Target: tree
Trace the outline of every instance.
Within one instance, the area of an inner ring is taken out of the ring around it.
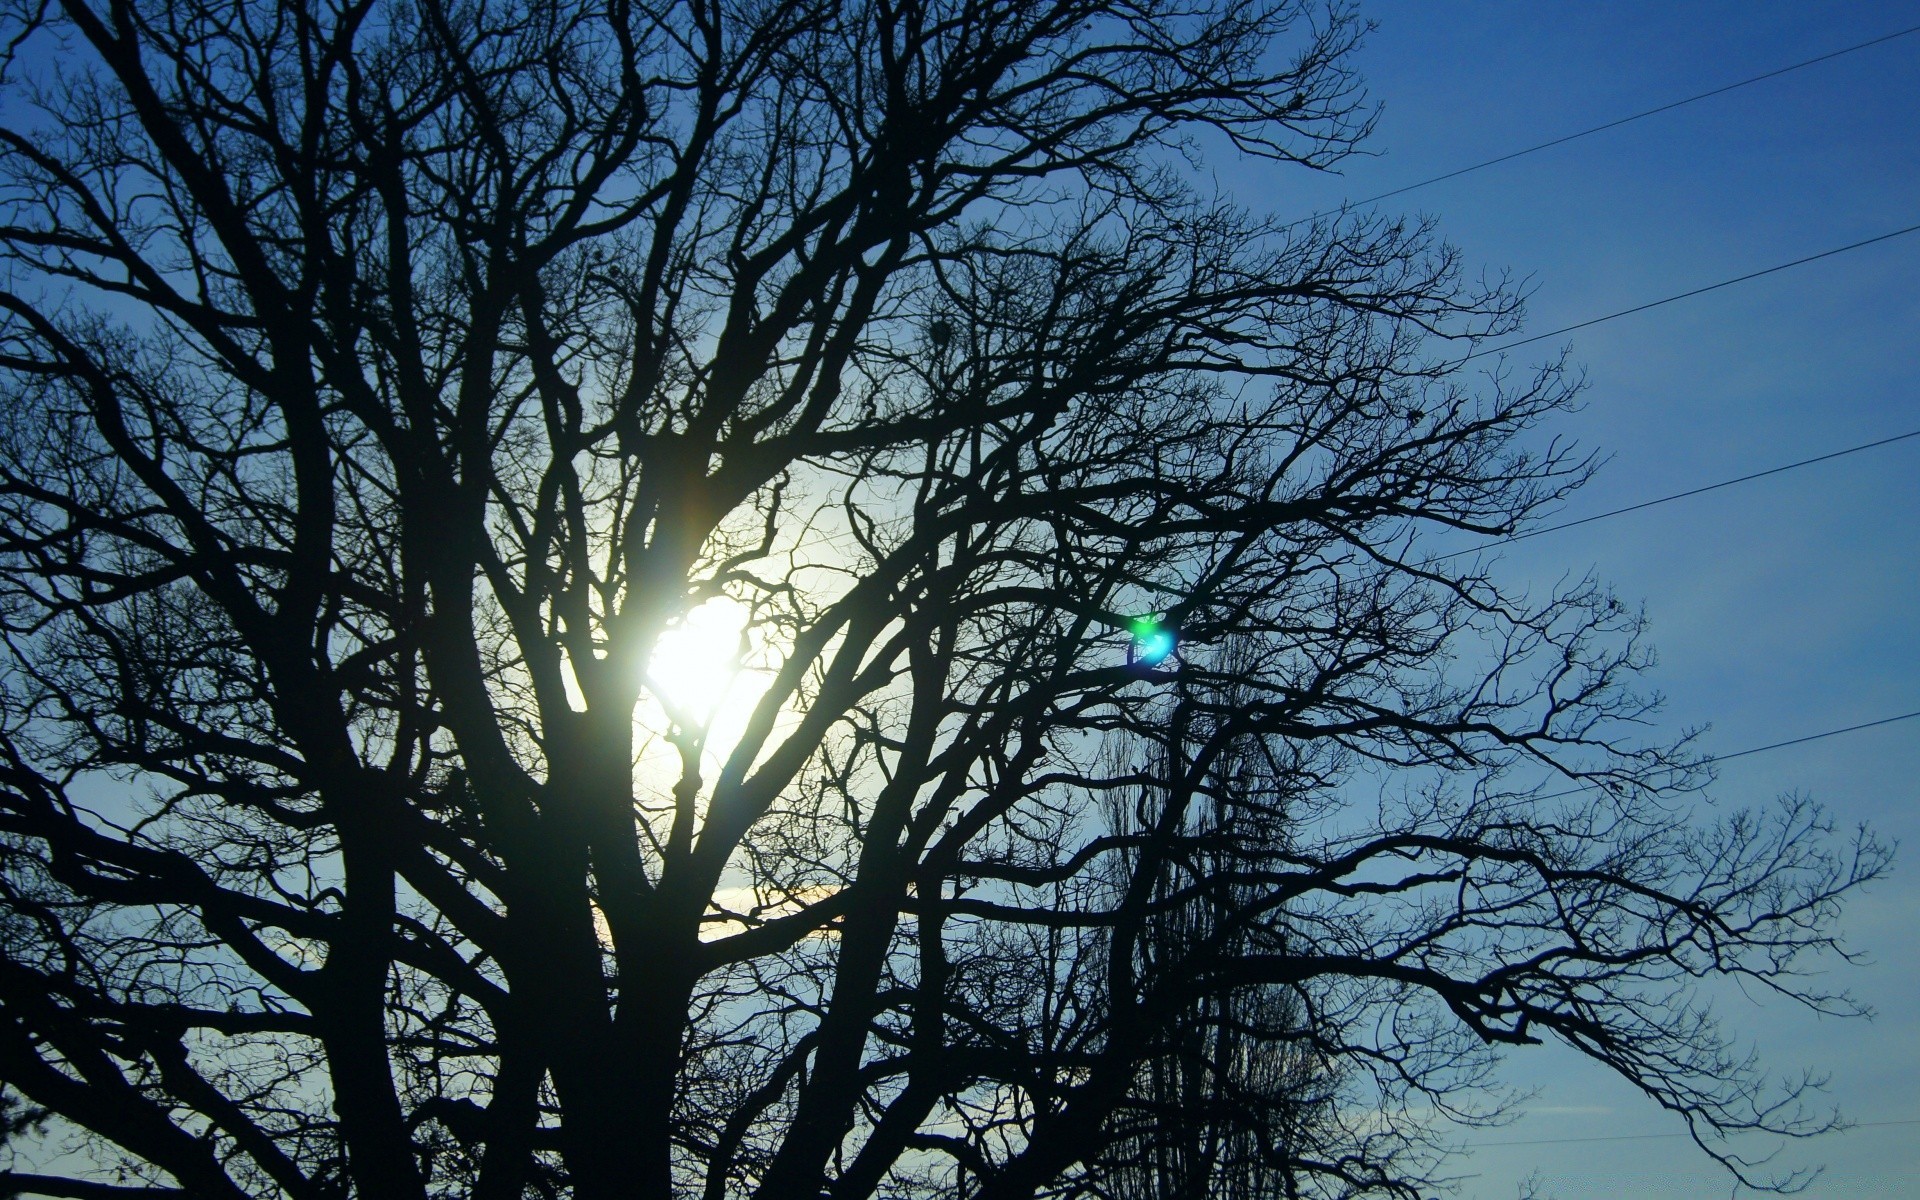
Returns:
[[[1767,1092],[1691,998],[1695,979],[1734,974],[1830,1010],[1799,971],[1830,947],[1837,900],[1886,862],[1871,838],[1836,844],[1805,802],[1700,828],[1666,794],[1696,778],[1685,747],[1645,743],[1639,620],[1590,580],[1529,597],[1474,558],[1431,554],[1516,530],[1585,480],[1592,463],[1541,428],[1576,391],[1559,366],[1467,378],[1462,355],[1518,325],[1513,288],[1469,285],[1430,225],[1352,213],[1289,224],[1196,188],[1190,166],[1231,155],[1320,170],[1356,148],[1369,123],[1349,61],[1363,27],[1343,6],[1162,0],[606,0],[78,0],[8,9],[1,175],[5,695],[0,727],[0,1078],[91,1149],[112,1179],[9,1171],[0,1187],[51,1196],[1134,1197],[1146,1194],[1409,1195],[1437,1168],[1438,1118],[1475,1119],[1491,1050],[1554,1037],[1613,1067],[1751,1179],[1725,1134],[1820,1127]],[[732,663],[687,660],[698,630],[724,637]]]

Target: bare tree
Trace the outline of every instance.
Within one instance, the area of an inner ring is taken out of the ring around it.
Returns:
[[[1324,1052],[1297,994],[1282,985],[1255,983],[1193,992],[1185,1010],[1155,1031],[1158,1052],[1140,1054],[1139,1076],[1112,1115],[1101,1163],[1105,1176],[1090,1192],[1122,1200],[1240,1200],[1301,1195],[1313,1171],[1313,1156],[1351,1140],[1342,1128],[1341,1084],[1354,1072]],[[1243,870],[1252,855],[1281,855],[1291,844],[1292,810],[1303,782],[1316,777],[1297,760],[1277,764],[1264,754],[1271,746],[1230,744],[1214,758],[1185,814],[1167,866],[1150,875],[1152,894],[1135,939],[1132,970],[1155,985],[1181,990],[1180,977],[1198,961],[1224,961],[1274,948],[1281,921],[1244,922],[1243,914],[1260,909],[1268,893]],[[1188,759],[1175,745],[1154,745],[1146,785],[1112,803],[1111,827],[1127,847],[1109,858],[1117,903],[1140,872],[1139,858],[1175,796],[1177,773]],[[1391,1128],[1381,1128],[1362,1171],[1378,1180],[1406,1151]],[[1112,778],[1127,778],[1129,765],[1123,759],[1112,765]]]
[[[1725,1135],[1821,1126],[1761,1084],[1691,997],[1693,980],[1733,974],[1833,1011],[1800,972],[1833,938],[1836,900],[1886,862],[1870,838],[1836,844],[1806,803],[1701,827],[1667,793],[1693,779],[1684,748],[1646,744],[1638,618],[1589,581],[1529,596],[1447,549],[1515,531],[1586,478],[1589,461],[1540,430],[1575,390],[1558,367],[1466,377],[1461,356],[1518,323],[1511,288],[1469,285],[1428,226],[1357,213],[1290,224],[1197,188],[1193,168],[1228,155],[1324,169],[1367,134],[1352,12],[1291,0],[694,0],[71,0],[8,6],[0,139],[0,367],[6,391],[0,470],[0,1077],[99,1167],[0,1173],[0,1192],[87,1197],[960,1197],[1416,1194],[1453,1119],[1476,1120],[1491,1049],[1556,1037],[1632,1080],[1754,1183]]]

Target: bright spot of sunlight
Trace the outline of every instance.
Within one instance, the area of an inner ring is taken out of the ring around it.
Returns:
[[[740,672],[744,633],[750,613],[745,605],[722,596],[699,604],[660,636],[648,668],[648,686],[676,713],[688,720],[703,723],[712,719],[727,699]]]
[[[646,692],[635,712],[636,778],[643,793],[665,795],[691,768],[711,782],[739,745],[775,677],[785,650],[770,624],[757,621],[750,605],[722,596],[698,605],[666,630],[658,640],[645,675]],[[755,758],[790,732],[798,716],[784,707],[773,715],[765,737],[753,745]],[[697,746],[698,767],[683,756]]]

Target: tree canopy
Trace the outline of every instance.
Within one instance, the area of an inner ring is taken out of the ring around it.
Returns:
[[[1338,164],[1370,131],[1352,58],[1365,26],[1347,7],[1294,0],[71,0],[6,7],[0,106],[0,1076],[8,1125],[79,1138],[83,1155],[0,1173],[0,1192],[79,1197],[1111,1198],[1423,1195],[1455,1126],[1498,1113],[1486,1083],[1496,1049],[1553,1038],[1620,1072],[1753,1183],[1769,1181],[1728,1136],[1825,1127],[1745,1062],[1698,999],[1697,980],[1734,975],[1832,1012],[1849,1006],[1807,981],[1845,892],[1886,865],[1870,836],[1837,841],[1805,800],[1701,820],[1684,801],[1700,764],[1649,734],[1642,618],[1590,578],[1518,589],[1472,548],[1523,529],[1588,478],[1593,460],[1552,434],[1578,383],[1559,363],[1468,370],[1466,356],[1519,325],[1518,291],[1469,278],[1429,222],[1248,204],[1209,185],[1209,165],[1251,158],[1274,179]]]

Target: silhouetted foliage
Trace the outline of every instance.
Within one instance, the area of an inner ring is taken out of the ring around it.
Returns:
[[[1515,531],[1586,478],[1589,460],[1538,429],[1575,391],[1559,367],[1467,375],[1461,356],[1518,324],[1512,289],[1468,284],[1430,227],[1358,212],[1294,223],[1210,193],[1206,165],[1239,160],[1263,182],[1337,163],[1367,132],[1351,12],[1288,0],[697,0],[336,0],[76,0],[7,8],[0,163],[0,629],[0,1077],[92,1155],[97,1175],[0,1173],[0,1188],[50,1196],[959,1197],[1408,1196],[1438,1168],[1450,1117],[1484,1118],[1492,1048],[1556,1038],[1619,1071],[1727,1154],[1723,1134],[1818,1127],[1767,1091],[1691,997],[1694,979],[1733,974],[1834,1010],[1798,973],[1831,939],[1837,897],[1884,865],[1871,840],[1836,846],[1806,803],[1700,824],[1671,793],[1694,778],[1683,749],[1645,744],[1639,618],[1587,580],[1528,595],[1448,550]],[[737,644],[739,675],[665,654],[706,613]],[[1164,659],[1127,648],[1140,616],[1178,640]]]

